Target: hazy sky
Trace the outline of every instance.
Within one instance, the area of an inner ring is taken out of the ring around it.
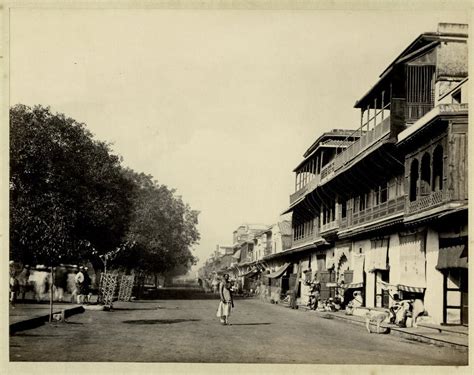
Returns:
[[[360,114],[352,106],[376,81],[379,74],[411,41],[424,31],[436,31],[438,22],[467,22],[467,17],[460,13],[449,12],[274,11],[150,10],[52,10],[12,9],[10,23],[10,104],[45,105],[85,123],[98,139],[112,141],[114,152],[123,156],[124,164],[140,172],[152,174],[159,182],[175,188],[193,208],[201,211],[199,227],[202,239],[194,252],[203,262],[218,244],[231,244],[233,230],[243,222],[272,224],[287,206],[294,187],[293,168],[301,161],[303,153],[322,132],[335,128],[357,129]]]

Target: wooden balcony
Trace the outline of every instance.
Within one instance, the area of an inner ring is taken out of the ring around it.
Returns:
[[[339,229],[340,223],[339,219],[337,219],[335,220],[325,224],[321,225],[321,230],[320,228],[321,235],[323,235],[331,231],[335,231],[335,230]]]
[[[441,190],[425,195],[420,196],[414,201],[409,201],[409,197],[406,197],[405,214],[409,215],[432,209],[433,208],[440,206],[451,201],[452,201],[452,195],[453,195],[451,190]]]
[[[297,240],[293,240],[292,244],[292,248],[295,247],[297,247],[312,243],[313,243],[313,235],[309,235],[311,236],[304,237]]]
[[[357,212],[348,212],[347,216],[341,220],[340,229],[347,229],[351,227],[376,221],[380,220],[386,217],[389,217],[397,213],[403,212],[405,207],[405,196],[401,196],[389,200],[376,206],[367,208],[365,210]]]
[[[304,186],[292,194],[290,196],[290,205],[291,205],[299,199],[316,188],[320,181],[320,175],[315,175],[312,179],[307,182]]]
[[[337,172],[337,170],[355,158],[372,145],[385,136],[390,133],[390,117],[386,117],[386,118],[369,131],[365,131],[360,138],[335,157],[321,172],[321,182],[323,183]]]

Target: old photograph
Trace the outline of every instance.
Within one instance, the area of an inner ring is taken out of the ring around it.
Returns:
[[[410,8],[265,7],[248,1],[248,9],[231,2],[227,6],[151,7],[152,2],[113,6],[90,2],[81,6],[51,3],[46,6],[8,6],[5,18],[7,32],[6,65],[7,106],[5,118],[6,196],[5,270],[8,262],[8,361],[10,365],[50,363],[226,364],[391,365],[466,369],[469,364],[468,255],[468,121],[469,13],[459,8]]]

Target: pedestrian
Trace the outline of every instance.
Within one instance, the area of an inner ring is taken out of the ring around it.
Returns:
[[[49,281],[49,273],[46,266],[39,264],[41,265],[36,265],[35,269],[30,274],[29,280],[33,285],[35,298],[38,303],[45,299],[50,286]]]
[[[9,264],[9,289],[10,295],[9,300],[11,304],[12,307],[15,307],[19,285],[16,273],[16,269],[15,266],[14,261],[10,261]]]
[[[82,302],[82,285],[84,281],[83,266],[80,266],[78,271],[75,276],[75,290],[72,297],[72,303],[74,300],[74,296],[76,296],[76,300],[77,304],[81,304]]]
[[[82,284],[82,289],[81,294],[84,298],[83,302],[86,303],[90,303],[91,295],[91,278],[88,272],[88,267],[84,267],[84,273],[83,271],[84,279],[84,280]]]
[[[59,265],[59,266],[54,269],[54,289],[55,299],[60,302],[62,302],[64,297],[64,293],[67,288],[67,270],[63,263]]]
[[[219,285],[220,302],[218,308],[216,316],[220,318],[221,324],[226,325],[230,325],[229,321],[229,317],[231,313],[231,311],[234,306],[231,289],[231,284],[229,280],[229,274],[224,274],[222,282]]]
[[[25,265],[22,270],[17,277],[19,286],[19,296],[22,302],[23,301],[25,300],[26,293],[28,292],[29,288],[29,278],[30,274],[29,265]]]

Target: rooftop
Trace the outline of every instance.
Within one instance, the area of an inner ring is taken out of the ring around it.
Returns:
[[[466,39],[468,36],[468,24],[438,23],[438,32],[425,32],[420,35],[392,61],[384,71],[379,75],[379,79],[354,105],[355,108],[361,108],[365,107],[372,92],[378,87],[382,85],[385,78],[391,73],[393,69],[398,63],[405,62],[407,58],[414,57],[420,54],[425,53],[430,50],[441,41]]]
[[[303,156],[306,158],[307,157],[311,154],[317,149],[325,138],[341,138],[345,139],[346,137],[351,136],[354,132],[354,130],[346,129],[334,129],[332,130],[324,133],[316,139],[313,143],[306,151]]]

